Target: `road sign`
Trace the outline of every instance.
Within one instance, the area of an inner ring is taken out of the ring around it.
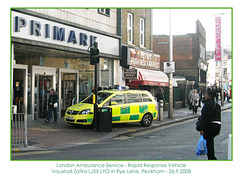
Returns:
[[[174,73],[175,71],[175,62],[164,62],[164,73]]]

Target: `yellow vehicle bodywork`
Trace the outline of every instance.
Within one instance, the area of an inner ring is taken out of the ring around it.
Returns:
[[[101,91],[100,93],[110,93],[112,94],[97,106],[100,107],[112,107],[112,123],[122,123],[141,122],[145,114],[151,114],[152,120],[156,120],[158,115],[157,112],[157,108],[156,103],[152,95],[148,91],[138,90],[109,90],[105,91]],[[67,109],[65,113],[64,119],[66,123],[72,124],[91,125],[93,121],[94,114],[93,113],[94,105],[89,103],[84,103],[85,99],[80,103],[72,106]],[[112,103],[111,101],[115,96],[120,96],[124,97],[125,102],[117,103]],[[133,95],[134,97],[137,93],[141,102],[127,102],[130,101],[127,97]]]

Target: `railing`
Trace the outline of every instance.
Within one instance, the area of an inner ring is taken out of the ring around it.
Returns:
[[[27,114],[25,113],[14,113],[12,114],[11,127],[11,146],[14,147],[26,147],[28,145],[27,142]]]

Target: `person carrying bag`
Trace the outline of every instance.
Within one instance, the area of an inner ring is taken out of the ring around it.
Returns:
[[[52,111],[54,115],[54,123],[57,123],[57,112],[58,100],[58,96],[55,90],[53,89],[51,89],[49,97],[48,105],[49,107],[48,111],[48,115],[45,121],[45,122],[49,123],[51,118],[52,118]]]
[[[221,106],[217,103],[214,101],[215,93],[215,92],[209,89],[206,93],[205,96],[205,103],[202,109],[201,114],[202,114],[199,118],[197,123],[196,126],[197,131],[200,131],[200,134],[203,135],[204,139],[206,140],[208,153],[207,152],[208,160],[217,160],[216,156],[215,158],[214,145],[214,138],[220,133],[221,125]]]
[[[196,155],[198,156],[207,154],[208,152],[206,144],[206,140],[204,139],[203,135],[201,135],[198,142],[196,151]]]

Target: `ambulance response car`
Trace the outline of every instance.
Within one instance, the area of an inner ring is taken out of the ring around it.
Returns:
[[[142,126],[147,127],[151,125],[153,120],[157,120],[157,106],[154,98],[148,91],[138,90],[106,90],[98,92],[98,107],[112,107],[112,123],[125,123],[140,122]],[[93,121],[93,116],[94,118],[93,111],[94,107],[93,102],[93,95],[91,95],[78,104],[74,105],[70,107],[66,110],[64,119],[66,123],[72,124],[91,125]]]

